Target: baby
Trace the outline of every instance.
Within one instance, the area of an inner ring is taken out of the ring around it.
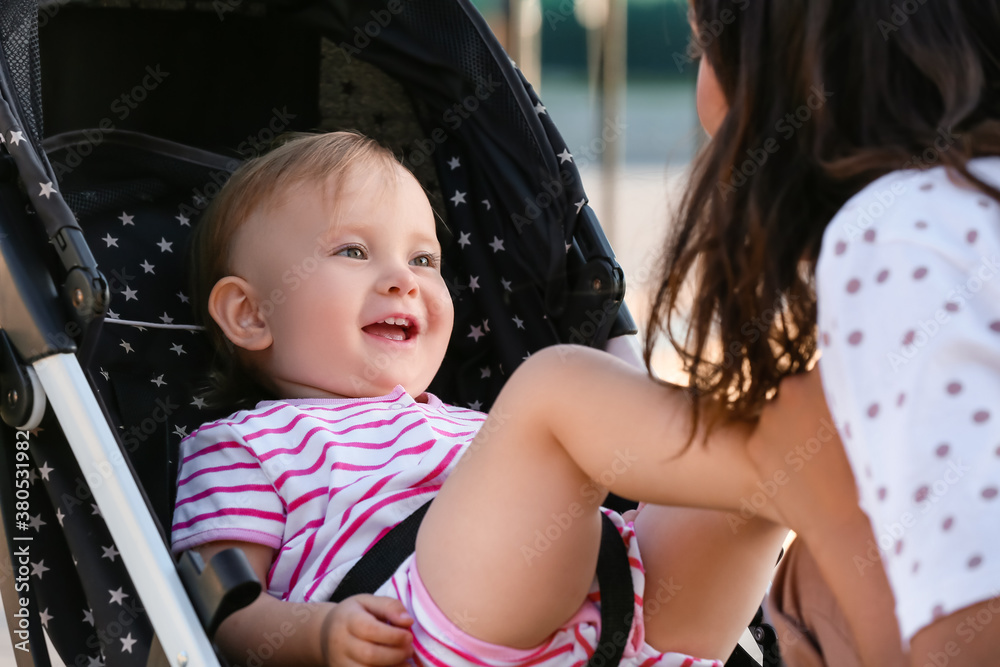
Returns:
[[[608,490],[649,503],[631,524],[610,512],[630,555],[636,610],[623,665],[717,665],[728,656],[761,598],[785,531],[764,518],[754,518],[734,535],[721,512],[667,506],[735,509],[756,490],[757,476],[746,455],[747,424],[723,425],[689,446],[691,405],[683,393],[602,352],[580,347],[553,347],[532,355],[509,379],[489,415],[449,405],[425,392],[445,354],[453,323],[453,307],[441,273],[441,251],[429,202],[416,180],[379,144],[351,132],[300,137],[243,166],[216,198],[196,232],[195,301],[224,364],[216,394],[246,409],[200,428],[183,442],[172,540],[175,552],[195,548],[206,558],[230,546],[242,547],[268,592],[222,624],[216,641],[234,663],[271,658],[275,664],[350,665],[444,664],[449,665],[575,665],[587,662],[600,634],[594,573],[601,529],[600,504]],[[346,572],[381,536],[432,497],[414,552],[376,593],[327,602]],[[670,581],[670,603],[643,610],[643,596],[658,595]],[[561,517],[559,535],[538,549],[538,536]]]

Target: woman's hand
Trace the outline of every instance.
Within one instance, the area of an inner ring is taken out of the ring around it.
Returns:
[[[404,664],[412,654],[412,636],[409,629],[413,622],[400,601],[392,598],[369,595],[356,595],[346,599],[331,609],[323,621],[321,636],[326,664],[332,667],[389,667]]]

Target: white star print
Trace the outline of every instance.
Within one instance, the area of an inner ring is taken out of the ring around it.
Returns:
[[[505,249],[503,240],[496,236],[495,236],[493,241],[489,244],[493,249],[495,253]]]
[[[62,526],[65,516],[62,512],[60,507],[56,512],[56,516],[60,526]]]
[[[469,335],[467,336],[473,338],[477,342],[484,334],[481,327],[477,326],[471,326],[470,328],[471,330]]]
[[[505,291],[512,291],[511,288],[511,281],[506,280],[502,278],[501,279],[501,283]]]
[[[512,319],[518,329],[525,329],[524,325],[523,320],[516,316],[515,315]]]
[[[20,141],[24,139],[22,131],[11,131],[11,137],[10,141],[15,145],[19,145]]]
[[[491,210],[491,204],[489,200],[485,199],[481,201],[486,207],[487,211]]]
[[[46,183],[39,183],[41,190],[38,196],[44,196],[48,199],[52,194],[57,192],[53,187],[53,183],[50,181]]]
[[[568,148],[564,148],[564,151],[558,154],[558,156],[560,159],[560,164],[573,160],[573,156],[568,150]]]
[[[181,301],[186,304],[189,303],[189,297],[187,297],[184,293],[180,292],[179,292],[175,295],[178,296]]]
[[[108,547],[102,547],[103,552],[102,559],[107,558],[114,562],[116,556],[121,554],[116,550],[113,544]]]
[[[488,319],[483,319],[483,324],[484,332],[489,333],[490,331],[489,322],[488,324]]]
[[[122,222],[123,226],[134,226],[133,220],[134,216],[129,215],[123,211],[122,215],[118,219]]]
[[[207,203],[204,197],[199,194],[195,194],[197,195],[192,195],[192,202],[200,208],[204,206]]]
[[[484,367],[480,369],[481,373],[481,379],[491,377],[491,371],[489,367]]]
[[[30,526],[36,530],[36,532],[40,532],[40,527],[48,524],[41,519],[41,514],[31,517],[30,522]]]
[[[120,315],[114,311],[113,311],[109,309],[107,314],[109,318],[114,319],[119,319]]]
[[[187,427],[179,425],[175,427],[173,432],[177,435],[182,438],[186,438],[188,434],[187,431]]]
[[[466,203],[465,198],[467,192],[460,192],[456,190],[454,195],[451,200],[455,206],[461,203]]]
[[[108,245],[105,246],[109,248],[112,247],[118,247],[117,243],[118,239],[111,236],[109,233],[101,239]]]
[[[199,397],[195,397],[191,404],[200,409],[207,407],[205,402],[202,397],[198,396]]]
[[[54,469],[48,466],[47,461],[45,461],[42,466],[38,470],[43,480],[49,481],[49,475]]]
[[[132,638],[130,633],[125,637],[121,639],[123,645],[122,652],[128,651],[126,652],[132,653],[132,646],[137,640]]]
[[[163,374],[162,374],[157,377],[150,381],[158,386],[156,387],[160,387],[166,384],[167,384],[163,379]]]
[[[88,662],[87,667],[102,667],[105,665],[100,658],[100,656],[95,656],[91,657],[88,657]]]
[[[47,630],[47,625],[49,621],[55,618],[48,613],[48,607],[39,613],[40,619],[43,625]]]
[[[535,105],[535,107],[536,113],[540,114],[544,114],[547,113],[547,110],[545,106],[544,107],[540,101]]]
[[[188,218],[182,214],[178,214],[180,215],[175,216],[181,226],[190,226],[190,222]]]
[[[123,587],[120,587],[116,590],[107,590],[112,595],[109,603],[117,603],[122,606],[124,598],[129,597],[129,594],[123,592]]]
[[[471,244],[470,237],[470,233],[466,232],[461,232],[458,240],[458,244],[463,248],[466,246]]]
[[[99,507],[96,503],[91,503],[92,511],[92,515],[95,515],[103,517],[103,515]]]
[[[89,609],[83,609],[84,615],[83,621],[90,624],[90,625],[94,626],[94,619],[92,611]]]
[[[51,569],[44,566],[44,560],[42,560],[37,563],[30,563],[32,568],[31,576],[37,576],[41,581],[45,572],[49,571]]]
[[[565,246],[565,252],[568,253],[572,247],[572,244],[570,243],[566,243]]]
[[[449,167],[453,170],[459,167],[460,167],[460,162],[458,157],[452,157],[448,162]]]
[[[173,323],[173,318],[169,316],[165,311],[164,314],[160,317],[161,321],[165,324],[169,324]]]
[[[161,237],[161,241],[156,244],[161,248],[161,252],[172,252],[171,245],[172,247],[172,242],[167,242],[165,238]]]
[[[127,288],[123,291],[125,298],[126,302],[130,300],[138,300],[136,294],[137,296],[137,290],[133,290],[129,287],[125,287]]]
[[[472,402],[469,405],[470,409],[478,411],[479,410],[480,410],[482,405],[480,401],[477,400]]]
[[[32,470],[29,470],[29,484],[34,484],[37,479],[39,478],[37,473],[34,469],[30,469]]]
[[[584,198],[580,200],[581,201],[575,203],[576,209],[578,215],[581,211],[583,207],[587,202],[586,198]]]
[[[144,262],[140,265],[144,270],[145,273],[150,274],[150,273],[155,274],[154,267],[156,266],[149,263],[148,260],[144,260]]]
[[[472,292],[474,292],[480,287],[478,281],[480,276],[470,276],[470,282],[469,286]]]
[[[179,356],[186,353],[182,345],[178,344],[173,344],[170,349],[173,351]]]

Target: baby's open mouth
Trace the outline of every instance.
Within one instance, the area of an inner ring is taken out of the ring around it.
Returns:
[[[407,318],[395,317],[390,317],[380,321],[363,327],[363,331],[369,334],[386,338],[386,339],[398,341],[408,340],[415,331],[415,327],[412,321]]]

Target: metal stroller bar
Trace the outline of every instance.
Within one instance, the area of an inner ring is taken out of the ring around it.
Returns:
[[[73,429],[67,429],[66,437],[106,521],[109,530],[141,598],[151,602],[146,609],[169,664],[178,667],[220,665],[178,575],[174,564],[112,432],[75,355],[61,354],[41,359],[33,364],[50,403],[61,422],[75,425]]]

